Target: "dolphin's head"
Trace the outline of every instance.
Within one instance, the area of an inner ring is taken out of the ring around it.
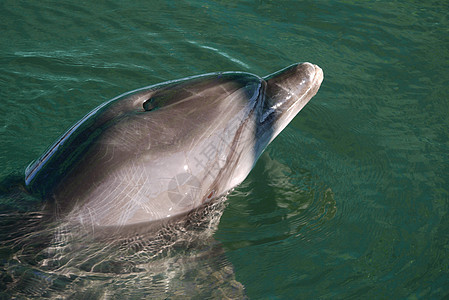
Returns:
[[[28,168],[26,174],[26,185],[29,190],[51,199],[48,206],[66,214],[69,219],[83,224],[99,226],[118,226],[152,222],[183,215],[216,197],[223,195],[244,180],[265,148],[288,124],[316,93],[323,79],[323,71],[318,67],[309,63],[293,65],[263,78],[247,73],[235,72],[213,73],[167,82],[125,93],[97,107],[78,122],[66,133],[39,159]]]
[[[259,120],[261,128],[271,128],[270,138],[269,142],[275,138],[288,124],[296,115],[310,100],[317,92],[323,80],[323,72],[321,68],[308,62],[293,65],[265,77],[266,85],[265,99],[262,111]]]

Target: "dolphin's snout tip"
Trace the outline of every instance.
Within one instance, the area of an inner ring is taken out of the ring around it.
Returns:
[[[308,84],[320,86],[322,81],[323,81],[324,75],[323,70],[317,65],[307,62],[305,62],[298,65],[298,71],[304,75],[301,76],[305,76],[306,80]]]
[[[317,84],[321,84],[321,82],[322,82],[324,78],[324,74],[322,69],[317,65],[313,65],[313,66],[315,70],[314,80]]]
[[[309,74],[310,82],[320,85],[323,80],[324,76],[323,70],[318,66],[318,65],[307,62],[306,62],[302,64],[305,69],[306,69],[308,74]]]

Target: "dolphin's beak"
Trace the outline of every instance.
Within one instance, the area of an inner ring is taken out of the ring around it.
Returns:
[[[268,131],[270,136],[268,143],[272,141],[288,124],[296,115],[311,99],[318,91],[322,82],[324,77],[322,69],[318,66],[307,62],[292,65],[273,74],[263,77],[266,81],[266,94],[264,110],[260,118],[260,123],[264,123],[267,128],[273,127]]]

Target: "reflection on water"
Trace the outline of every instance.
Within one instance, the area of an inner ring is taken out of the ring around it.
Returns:
[[[245,298],[243,286],[235,280],[233,268],[227,260],[221,246],[212,237],[225,206],[224,197],[202,209],[191,213],[187,220],[168,224],[159,230],[145,233],[143,231],[123,234],[120,238],[117,234],[112,238],[65,225],[60,222],[48,222],[42,213],[3,214],[0,223],[2,260],[1,267],[2,274],[0,286],[7,296],[42,297],[100,298],[107,297],[120,298],[124,297],[141,298],[149,295],[153,298],[181,297]]]
[[[267,151],[261,156],[252,174],[231,194],[231,205],[227,208],[225,218],[226,225],[221,225],[216,235],[229,250],[260,245],[285,242],[290,239],[307,239],[311,231],[324,238],[330,233],[331,229],[326,223],[333,219],[337,211],[337,204],[332,189],[319,181],[309,170],[301,169],[294,171],[286,164],[272,158]],[[259,174],[256,178],[253,174]]]
[[[288,248],[290,239],[308,239],[311,232],[319,232],[323,239],[331,232],[327,224],[336,214],[336,203],[331,189],[321,184],[307,169],[296,173],[285,164],[271,158],[268,153],[263,153],[255,171],[262,176],[251,177],[231,193],[232,204],[224,197],[190,214],[187,218],[165,225],[161,228],[148,230],[144,227],[125,231],[102,231],[76,227],[55,220],[41,212],[11,213],[2,215],[0,222],[2,260],[1,265],[2,276],[0,284],[6,295],[13,296],[62,297],[79,298],[126,297],[141,298],[149,295],[153,298],[197,297],[202,298],[246,298],[245,288],[235,277],[234,268],[227,258],[224,249],[229,250],[282,243]],[[226,207],[228,223],[217,232],[218,223]],[[14,201],[19,201],[28,194],[16,192]],[[3,199],[14,199],[9,195],[3,195]]]

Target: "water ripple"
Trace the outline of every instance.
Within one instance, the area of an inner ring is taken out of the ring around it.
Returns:
[[[247,69],[250,69],[250,66],[247,64],[238,59],[233,57],[227,53],[222,50],[209,46],[199,44],[198,42],[187,40],[187,42],[204,49],[210,50],[217,53],[222,56],[230,60],[231,61],[236,63],[242,66]]]
[[[331,229],[328,225],[329,221],[333,219],[337,210],[337,205],[331,188],[322,183],[317,177],[312,175],[310,171],[299,169],[294,171],[286,165],[271,158],[269,154],[263,154],[255,168],[247,180],[230,195],[230,205],[223,216],[225,226],[220,226],[220,231],[215,235],[230,249],[276,243],[293,238],[309,239],[312,234],[316,237],[325,237]],[[234,222],[240,221],[238,227]]]
[[[234,298],[244,298],[244,288],[234,277],[234,270],[224,255],[223,248],[211,238],[225,206],[225,197],[201,209],[194,211],[185,221],[168,225],[155,232],[138,232],[127,237],[115,235],[102,236],[98,231],[93,235],[82,228],[75,228],[71,225],[52,221],[39,213],[13,214],[2,215],[0,221],[0,249],[3,259],[0,265],[5,292],[24,297],[49,297],[56,296],[71,297],[80,293],[94,297],[105,297],[109,295],[129,297],[144,297],[149,294],[157,298],[174,297],[178,295],[193,297],[200,295],[217,298],[227,297]]]

